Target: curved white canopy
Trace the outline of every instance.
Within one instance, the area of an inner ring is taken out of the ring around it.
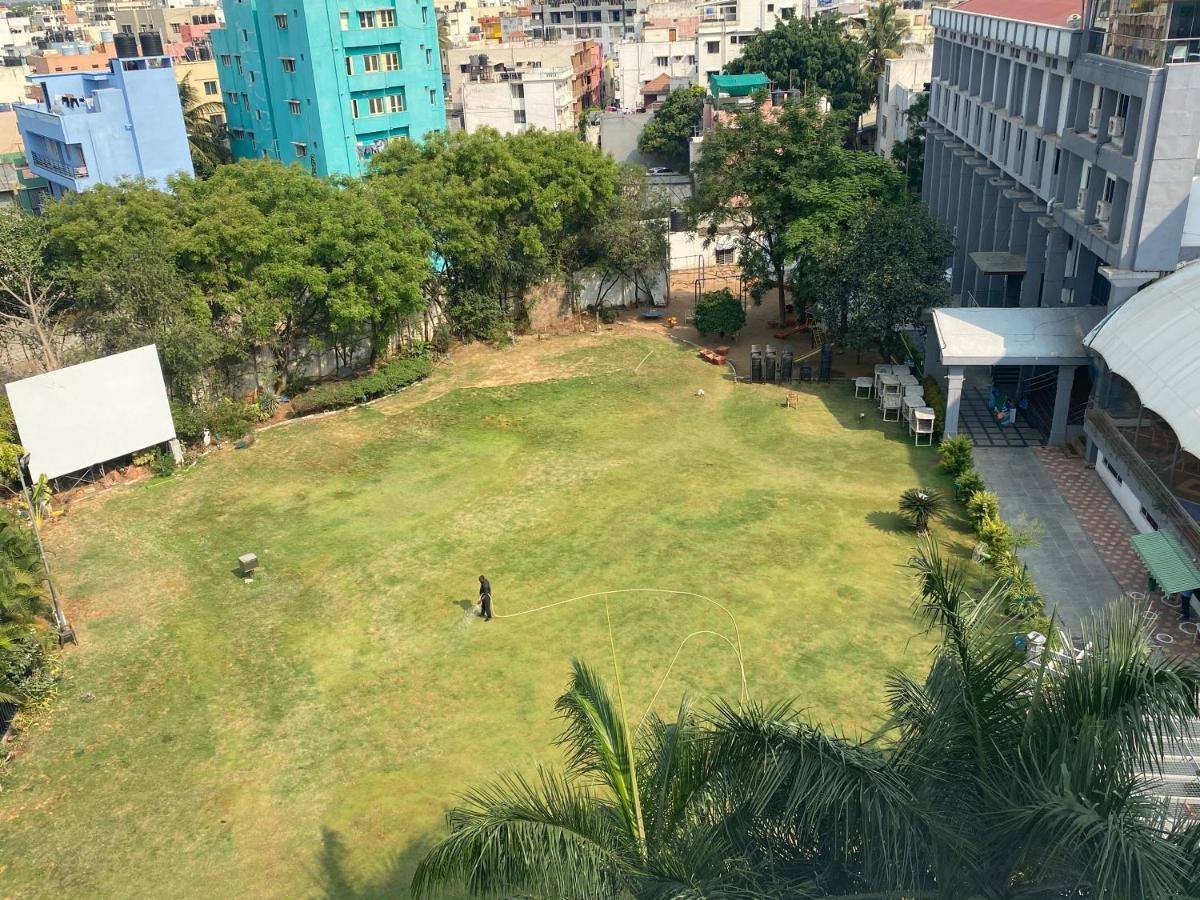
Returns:
[[[1085,338],[1084,344],[1102,356],[1109,369],[1132,384],[1143,404],[1163,418],[1175,432],[1183,449],[1200,458],[1200,266],[1200,262],[1189,265],[1146,287],[1108,316]]]

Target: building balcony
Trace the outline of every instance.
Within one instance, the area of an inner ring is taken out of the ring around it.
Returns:
[[[32,151],[29,155],[29,160],[33,167],[42,169],[72,180],[87,178],[89,173],[87,165],[70,165]]]

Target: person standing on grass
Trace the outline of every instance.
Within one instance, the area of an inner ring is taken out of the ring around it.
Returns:
[[[486,576],[480,574],[479,579],[480,586],[479,590],[480,604],[481,609],[480,614],[485,621],[489,621],[493,618],[492,609],[491,586]]]

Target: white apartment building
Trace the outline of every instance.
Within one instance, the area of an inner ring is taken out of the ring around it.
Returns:
[[[876,137],[876,152],[886,158],[890,158],[894,145],[909,138],[909,128],[906,113],[914,101],[927,91],[932,72],[933,55],[929,47],[911,46],[906,47],[904,56],[886,61],[884,73],[878,79],[878,101]]]
[[[709,76],[723,71],[725,65],[741,56],[741,45],[751,38],[756,30],[771,30],[779,20],[808,16],[816,9],[814,0],[720,0],[712,3],[703,3],[698,7],[700,18],[696,38],[698,74],[701,83],[707,83]]]
[[[695,39],[696,18],[667,23],[642,25],[642,40],[621,42],[617,47],[613,78],[613,104],[620,108],[635,109],[643,106],[643,87],[666,75],[671,90],[697,83],[697,61]]]
[[[572,85],[573,71],[569,66],[499,73],[494,80],[488,78],[465,82],[461,85],[459,98],[464,129],[469,133],[484,127],[492,128],[503,134],[514,134],[533,129],[552,131],[573,131],[577,126]]]

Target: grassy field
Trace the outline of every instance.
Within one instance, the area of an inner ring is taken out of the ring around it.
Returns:
[[[701,592],[730,607],[741,631],[751,692],[760,697],[795,697],[814,717],[852,731],[877,724],[885,672],[925,667],[928,645],[910,615],[911,580],[902,567],[913,542],[891,513],[904,487],[948,482],[934,471],[934,452],[908,443],[841,385],[813,388],[789,411],[775,387],[731,385],[717,370],[657,336],[605,335],[530,341],[506,352],[470,348],[422,385],[368,408],[267,431],[250,449],[217,453],[179,477],[145,483],[76,504],[47,537],[82,644],[68,651],[60,704],[25,732],[0,778],[0,897],[350,897],[405,896],[410,871],[459,791],[502,769],[555,761],[553,706],[574,655],[605,666],[609,653],[603,601],[587,600],[485,625],[467,611],[482,571],[493,581],[497,613],[511,613],[594,591],[646,587]],[[637,712],[647,705],[681,639],[698,628],[732,633],[728,618],[701,600],[664,595],[621,595],[609,601],[628,697]],[[720,640],[700,637],[685,648],[658,702],[669,713],[681,694],[737,696],[737,660]],[[239,553],[258,552],[263,566],[251,585],[232,573]]]

